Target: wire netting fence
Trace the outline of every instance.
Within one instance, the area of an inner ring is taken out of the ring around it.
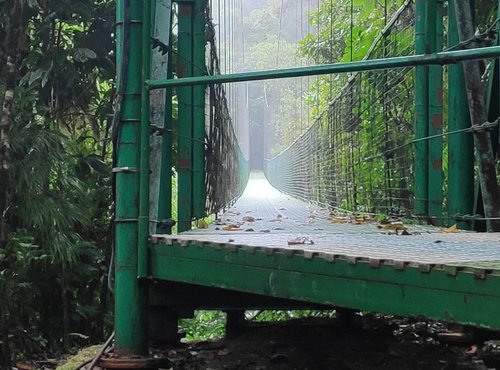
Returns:
[[[205,111],[206,115],[205,185],[207,198],[206,209],[208,214],[213,214],[218,212],[241,194],[247,182],[249,173],[248,162],[239,144],[229,109],[228,97],[229,93],[224,85],[220,84],[208,85]],[[211,9],[207,6],[206,15],[207,22],[208,48],[207,68],[210,75],[221,73],[216,38],[215,26],[211,19]]]
[[[414,69],[408,68],[358,73],[349,76],[348,81],[312,126],[281,154],[266,162],[266,176],[275,187],[295,197],[325,205],[329,207],[347,211],[407,215],[412,215],[412,194],[414,150],[412,143],[414,136],[413,124],[414,118]],[[396,12],[370,50],[366,59],[374,59],[414,54],[414,4],[409,1]]]

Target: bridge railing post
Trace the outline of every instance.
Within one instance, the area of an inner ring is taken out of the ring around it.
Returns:
[[[178,139],[178,158],[177,162],[178,180],[178,232],[186,231],[191,229],[193,202],[193,153],[192,149],[193,131],[193,86],[177,88],[178,104],[178,130],[179,134]],[[194,8],[192,2],[178,2],[178,49],[177,76],[180,78],[193,76],[193,14]]]
[[[415,142],[415,167],[414,190],[414,213],[418,216],[427,216],[428,208],[428,142],[424,140]],[[420,66],[416,67],[415,82],[415,139],[418,140],[428,136],[428,123],[429,111],[428,107],[429,97],[429,66]],[[416,0],[415,46],[415,52],[419,55],[426,53],[426,22],[426,4],[430,1],[426,0]]]
[[[118,99],[122,99],[121,108],[116,114],[120,117],[116,128],[115,166],[113,170],[115,177],[115,301],[115,352],[120,355],[139,354],[147,354],[146,316],[147,301],[146,290],[138,278],[139,209],[140,197],[140,173],[141,159],[140,150],[141,97],[143,92],[142,64],[143,20],[143,0],[117,0],[117,69],[124,73],[118,73]]]
[[[443,137],[436,137],[428,141],[428,216],[430,219],[435,218],[432,223],[437,224],[441,223],[443,212]],[[428,122],[428,136],[442,135],[443,131],[443,67],[439,65],[429,67]],[[443,15],[444,7],[443,0],[429,0],[427,4],[426,18],[427,22],[426,31],[426,53],[433,53],[442,51],[443,47]]]
[[[452,135],[448,137],[448,213],[449,225],[455,222],[452,218],[458,214],[464,215],[472,214],[474,203],[474,145],[472,136],[468,134],[462,135]],[[466,129],[471,126],[463,66],[462,64],[450,65],[448,67],[448,131],[452,132],[457,130]],[[460,42],[455,11],[455,0],[449,0],[448,9],[448,47],[453,47]],[[458,225],[461,229],[470,228],[469,224],[462,222]]]
[[[164,101],[163,133],[161,136],[161,147],[159,177],[159,188],[157,193],[158,211],[157,210],[158,223],[156,229],[156,233],[161,234],[171,234],[174,223],[172,221],[172,183],[173,137],[172,133],[173,125],[173,88],[165,88]],[[168,49],[167,58],[166,75],[169,80],[173,78],[172,26],[173,22],[172,1],[168,1],[161,4],[163,7],[169,10],[167,20],[162,14],[158,14],[155,18],[155,28],[158,32],[158,37],[161,37],[162,32],[165,32],[166,38],[165,43]],[[160,51],[158,58],[164,57]],[[161,22],[162,18],[166,22]],[[159,64],[163,61],[158,60]],[[160,6],[158,10],[162,10]],[[159,6],[157,1],[157,7]]]
[[[205,201],[206,199],[205,184],[205,99],[206,85],[201,85],[193,87],[193,139],[192,143],[193,151],[193,203],[192,216],[198,219],[205,216]],[[207,4],[207,0],[195,0],[193,16],[193,63],[195,67],[192,72],[194,76],[206,75],[206,57],[205,53],[206,49],[205,20],[205,13]]]

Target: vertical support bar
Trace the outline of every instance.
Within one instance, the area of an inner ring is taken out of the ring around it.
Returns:
[[[436,217],[435,223],[439,223],[442,216],[443,198],[443,168],[442,164],[443,146],[443,139],[440,137],[428,140],[428,169],[429,173],[428,178],[428,216],[431,218]],[[429,66],[429,102],[428,135],[430,136],[443,134],[443,66]],[[426,37],[427,43],[426,52],[431,53],[442,51],[443,37],[443,0],[432,0],[427,2],[427,33]]]
[[[417,216],[427,216],[428,206],[428,141],[418,141],[415,145],[415,160],[414,211]],[[424,138],[428,136],[428,94],[429,68],[425,66],[416,67],[415,84],[415,140]],[[426,4],[427,0],[416,0],[416,21],[415,32],[416,54],[422,54],[426,52],[425,48],[426,42],[425,36],[426,32]]]
[[[500,59],[495,59],[490,67],[488,82],[486,101],[486,105],[488,113],[488,122],[494,122],[500,115]],[[497,128],[491,132],[494,155],[497,156],[499,149],[499,136],[500,132],[499,128]],[[496,33],[497,33],[495,45],[500,46],[500,26],[497,22]],[[497,9],[497,20],[500,16],[500,8]],[[500,6],[500,0],[499,1]]]
[[[193,160],[192,145],[193,111],[193,86],[178,88],[179,110],[179,115],[178,119],[179,123],[178,154],[178,232],[186,231],[191,229],[193,202],[193,196],[192,181],[193,175],[192,168]],[[193,76],[193,26],[192,22],[193,4],[186,2],[180,2],[178,14],[178,67],[177,74],[179,78]]]
[[[196,218],[201,218],[205,216],[205,96],[206,86],[201,85],[193,87],[193,216]],[[194,5],[193,24],[193,62],[194,64],[193,75],[197,76],[206,75],[206,67],[205,52],[206,48],[205,25],[205,13],[207,0],[196,0]]]
[[[172,102],[173,94],[172,87],[165,89],[165,106],[164,133],[162,137],[162,147],[159,195],[158,204],[158,219],[160,223],[157,228],[157,234],[171,234],[171,227],[166,224],[166,221],[172,218],[172,149],[173,107]],[[172,11],[170,15],[168,44],[169,48],[167,64],[167,79],[173,78],[172,67],[172,60],[173,56],[171,51],[172,49]]]
[[[488,231],[500,231],[500,195],[495,158],[493,152],[490,133],[486,130],[477,129],[473,131],[475,154],[478,170],[478,176],[483,200],[484,212],[486,217],[495,219],[487,221],[487,227]],[[484,87],[481,80],[481,72],[479,62],[468,61],[463,63],[466,86],[472,127],[478,128],[485,123],[488,118],[486,112]],[[459,32],[460,41],[468,40],[473,37],[475,31],[471,6],[469,0],[455,0],[455,10],[457,18],[457,28]],[[466,48],[476,47],[475,41],[471,44],[466,46]]]
[[[448,137],[448,215],[450,224],[454,223],[452,218],[458,214],[466,215],[472,213],[474,205],[474,149],[472,135],[468,134],[452,135]],[[448,65],[448,79],[449,83],[448,94],[448,131],[454,131],[464,129],[470,127],[470,115],[468,105],[463,66],[461,63],[454,65]],[[449,0],[448,11],[449,28],[448,41],[449,47],[459,44],[459,38],[454,4],[455,0]],[[462,229],[467,229],[471,226],[463,221],[457,225]]]
[[[140,143],[140,207],[139,220],[138,243],[138,277],[141,278],[148,276],[148,248],[147,250],[149,235],[149,196],[150,192],[149,183],[150,161],[150,95],[149,90],[144,82],[150,79],[151,75],[151,19],[152,13],[151,0],[142,0],[143,8],[142,49],[142,85],[141,108]]]
[[[116,207],[115,246],[116,252],[115,267],[115,352],[122,355],[135,354],[145,354],[147,350],[146,321],[146,301],[145,290],[137,279],[138,265],[138,226],[140,190],[139,183],[139,143],[140,134],[139,130],[141,103],[142,81],[141,75],[142,15],[142,0],[117,0],[117,65],[119,72],[127,59],[126,73],[118,73],[126,78],[121,112],[117,112],[120,116],[120,121],[117,129],[116,160]]]

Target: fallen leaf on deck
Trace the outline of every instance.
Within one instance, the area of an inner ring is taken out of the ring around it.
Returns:
[[[238,225],[232,224],[230,225],[225,226],[224,225],[223,230],[227,231],[231,231],[240,230],[240,226]]]
[[[390,235],[394,234],[396,235],[400,235],[399,233],[401,230],[401,235],[412,235],[408,230],[406,226],[400,222],[396,222],[392,223],[379,225],[377,225],[378,228],[382,230],[387,231],[387,234]]]
[[[398,222],[399,223],[394,223],[378,225],[377,227],[380,229],[390,231],[395,231],[396,233],[399,231],[407,231],[407,228],[403,224]]]
[[[314,243],[313,241],[306,237],[299,237],[292,239],[288,240],[288,245],[301,245],[308,244],[313,245]]]
[[[446,233],[456,233],[458,232],[457,225],[455,224],[450,227],[448,228],[441,228],[440,231]]]
[[[342,224],[346,223],[350,221],[350,219],[351,218],[347,217],[334,216],[330,221],[331,223],[336,224]]]
[[[362,216],[354,216],[353,221],[354,224],[358,225],[365,224],[366,222],[366,217]]]
[[[257,220],[252,216],[246,216],[241,219],[245,222],[254,222]]]
[[[205,220],[201,219],[197,221],[197,227],[200,229],[206,229],[208,228],[208,224]]]

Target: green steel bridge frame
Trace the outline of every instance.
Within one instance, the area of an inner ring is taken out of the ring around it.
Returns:
[[[436,47],[442,20],[436,11],[438,0],[417,0],[416,52],[414,56],[306,67],[211,76],[191,66],[205,64],[205,0],[178,0],[178,54],[187,62],[179,64],[178,77],[155,81],[151,77],[152,44],[159,42],[151,35],[156,3],[150,0],[117,0],[117,57],[122,99],[115,168],[116,192],[115,353],[122,355],[146,355],[150,339],[159,338],[176,327],[178,315],[193,308],[217,308],[239,310],[255,307],[273,308],[294,307],[343,307],[399,315],[417,315],[500,330],[500,262],[468,266],[398,264],[339,256],[333,258],[299,250],[295,251],[172,239],[164,243],[151,235],[149,210],[150,124],[150,92],[155,89],[167,89],[167,118],[170,118],[172,89],[177,88],[179,100],[179,199],[178,231],[189,231],[192,220],[204,216],[204,145],[197,143],[204,140],[204,114],[205,86],[211,84],[397,68],[413,66],[417,68],[416,115],[417,138],[432,135],[433,116],[441,113],[432,100],[441,87],[435,81],[443,65],[464,61],[500,57],[500,46],[452,51],[438,51]],[[433,153],[423,144],[417,144],[416,181],[420,199],[431,199],[431,204],[417,204],[417,214],[434,214],[440,203],[441,178],[427,169]],[[158,220],[171,219],[171,158],[172,138],[166,125]],[[450,89],[449,111],[454,113],[452,130],[469,127],[470,123],[465,107],[467,100],[465,88]],[[449,144],[457,153],[457,163],[450,163],[456,183],[466,185],[473,159],[459,156],[460,142]],[[449,84],[464,87],[463,68],[459,64],[449,69]],[[464,200],[464,189],[450,192],[450,203],[458,213]],[[455,17],[450,16],[451,44],[458,40]],[[168,223],[159,222],[156,234],[169,234]],[[171,51],[172,43],[163,46]]]

